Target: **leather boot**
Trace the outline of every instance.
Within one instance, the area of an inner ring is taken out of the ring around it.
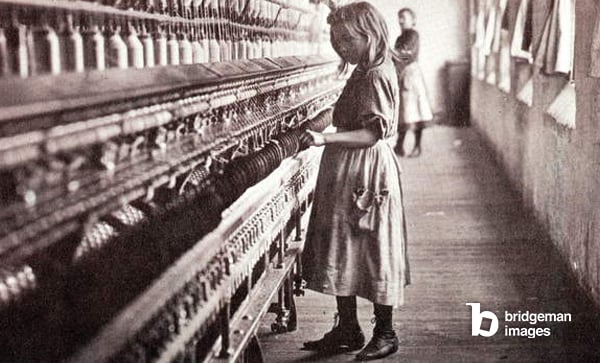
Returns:
[[[367,345],[356,357],[357,360],[364,361],[379,359],[386,357],[396,352],[399,347],[399,341],[393,329],[392,317],[393,311],[392,306],[374,304],[374,309],[375,319],[374,317],[375,326],[373,332],[373,336]]]
[[[363,350],[356,356],[356,360],[361,361],[366,361],[380,359],[388,356],[398,351],[399,347],[399,341],[394,332],[393,335],[386,335],[382,334],[374,333],[373,337]]]
[[[324,337],[318,340],[305,342],[304,347],[305,350],[324,352],[340,352],[357,350],[363,347],[365,342],[365,338],[359,324],[346,326],[339,324],[336,315],[336,321],[332,330],[324,335]]]
[[[409,155],[409,157],[414,158],[420,156],[422,151],[420,146],[415,146]]]

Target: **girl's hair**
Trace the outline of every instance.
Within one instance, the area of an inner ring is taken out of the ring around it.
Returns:
[[[382,15],[375,7],[368,3],[363,1],[349,4],[335,9],[328,16],[327,21],[331,26],[338,25],[344,25],[352,37],[363,37],[367,38],[369,50],[365,61],[366,65],[370,68],[384,62],[391,53],[388,28],[386,23]],[[343,67],[347,68],[347,63],[344,63]]]
[[[405,29],[398,38],[396,44],[396,50],[399,54],[401,58],[407,59],[410,61],[416,60],[418,54],[419,40],[419,36],[418,32],[412,29]]]
[[[406,8],[401,8],[398,12],[398,17],[400,17],[403,13],[407,13],[411,15],[411,16],[415,21],[416,23],[416,14],[412,9],[405,7]]]

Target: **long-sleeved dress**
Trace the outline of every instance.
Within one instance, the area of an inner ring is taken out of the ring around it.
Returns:
[[[398,306],[404,303],[404,287],[410,282],[407,249],[407,238],[400,175],[400,167],[391,146],[384,140],[396,133],[399,92],[395,68],[391,60],[386,60],[381,64],[370,69],[357,67],[348,81],[335,107],[333,115],[333,125],[347,131],[368,128],[374,131],[380,139],[374,146],[354,148],[331,144],[325,146],[321,162],[303,257],[303,273],[310,289],[337,296],[360,296],[378,304]]]

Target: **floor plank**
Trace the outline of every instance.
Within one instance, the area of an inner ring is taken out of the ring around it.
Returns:
[[[412,159],[402,159],[405,202],[409,232],[409,246],[413,283],[407,289],[406,305],[394,312],[395,327],[401,340],[401,351],[383,361],[395,362],[600,362],[599,343],[600,331],[595,323],[598,312],[579,292],[551,246],[548,238],[522,207],[519,195],[512,188],[491,155],[473,129],[437,127],[425,131],[423,156]],[[338,362],[353,361],[355,352],[324,357],[300,350],[303,341],[318,338],[332,327],[335,304],[332,297],[308,291],[306,296],[298,298],[299,330],[284,334],[272,334],[269,327],[273,317],[268,315],[260,328],[260,337],[267,362]],[[532,312],[555,313],[572,313],[572,323],[505,323],[517,327],[550,327],[553,335],[534,339],[504,336],[504,312],[528,311]],[[471,337],[471,312],[466,302],[480,302],[482,309],[496,313],[500,319],[500,330],[494,337]],[[368,301],[359,300],[359,316],[363,329],[370,336],[372,307]]]

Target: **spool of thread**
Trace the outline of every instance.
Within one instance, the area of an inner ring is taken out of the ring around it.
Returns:
[[[49,73],[55,75],[60,74],[61,67],[61,63],[59,39],[55,31],[47,23],[43,22],[41,26],[34,28],[32,32],[33,40],[33,58],[32,56],[34,66],[33,68],[34,74],[45,74]]]
[[[83,36],[84,42],[84,62],[85,68],[92,70],[104,70],[106,66],[105,39],[101,33],[97,25],[93,25],[89,30],[84,32]]]
[[[127,69],[129,61],[128,56],[128,51],[127,44],[124,42],[119,33],[119,28],[117,28],[110,32],[109,31],[107,52],[108,58],[108,66],[114,68]]]
[[[204,51],[203,62],[201,63],[206,63],[210,62],[210,40],[207,38],[205,37],[201,39],[201,41],[202,47]]]
[[[164,66],[168,65],[168,42],[166,37],[164,33],[160,32],[156,32],[154,35],[154,44],[155,60],[155,64],[159,66]]]
[[[142,43],[138,37],[137,32],[134,27],[130,25],[129,28],[129,33],[126,39],[127,50],[128,56],[128,63],[129,67],[134,68],[144,68],[144,47]]]
[[[255,48],[253,42],[249,37],[247,40],[246,38],[247,50],[247,59],[254,59],[256,56]]]
[[[220,61],[224,62],[226,61],[230,61],[231,59],[231,50],[230,46],[227,41],[222,39],[219,43],[220,53]]]
[[[239,52],[238,44],[238,40],[234,38],[235,39],[231,40],[231,59],[234,60],[240,59],[239,57],[238,50]]]
[[[195,38],[191,43],[192,51],[193,63],[196,64],[203,63],[204,61],[205,52],[201,43],[198,38]]]
[[[179,43],[175,34],[169,34],[167,44],[168,61],[170,65],[178,65],[180,64]]]
[[[143,48],[144,60],[144,65],[147,67],[155,67],[155,56],[154,41],[149,33],[146,32],[144,27],[140,36],[140,40],[142,44]]]
[[[83,38],[78,29],[73,26],[73,18],[71,14],[68,14],[66,18],[66,25],[64,31],[61,35],[61,42],[62,68],[68,71],[83,72],[84,68],[84,55]]]
[[[259,36],[257,36],[255,40],[255,58],[262,58],[264,57],[263,50],[263,42],[261,37]]]
[[[209,62],[213,63],[214,62],[220,62],[220,55],[221,51],[219,42],[214,38],[210,38],[212,39],[209,39]]]
[[[262,49],[263,57],[271,57],[272,55],[272,44],[270,40],[270,38],[266,37],[263,40],[262,45]]]
[[[244,38],[240,38],[237,42],[238,50],[238,59],[243,59],[241,60],[248,59],[247,48],[247,44]]]
[[[179,47],[180,63],[183,64],[193,64],[193,51],[192,46],[186,35],[183,33],[180,34]]]

